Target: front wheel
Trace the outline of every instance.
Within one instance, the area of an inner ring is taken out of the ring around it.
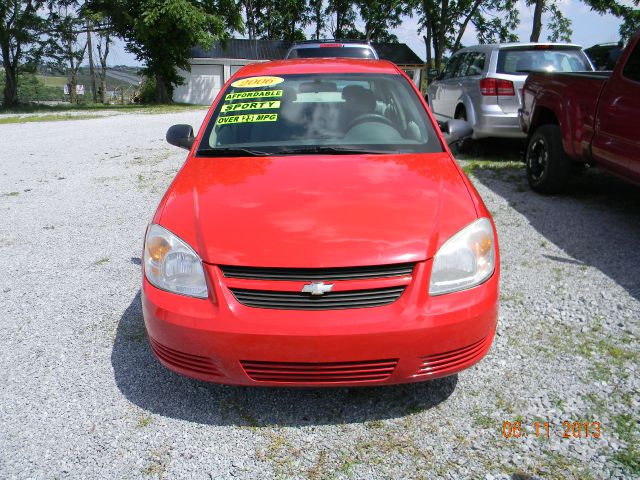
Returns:
[[[528,182],[531,188],[539,193],[550,194],[562,192],[568,181],[571,173],[571,161],[567,156],[563,149],[560,129],[559,125],[543,125],[534,132],[529,141],[526,153],[526,169]]]

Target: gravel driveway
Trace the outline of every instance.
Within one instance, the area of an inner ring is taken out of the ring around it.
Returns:
[[[423,384],[381,388],[322,390],[256,389],[219,386],[179,377],[156,363],[147,344],[140,307],[140,257],[143,231],[165,189],[183,161],[186,153],[164,143],[164,132],[173,123],[199,125],[205,112],[201,111],[161,115],[123,115],[97,119],[0,126],[0,469],[0,478],[192,478],[196,479],[241,478],[628,478],[640,475],[638,460],[640,277],[640,191],[604,174],[588,172],[576,183],[568,196],[543,198],[528,191],[521,168],[475,169],[471,176],[494,215],[500,236],[503,267],[499,331],[490,353],[479,365],[456,376]],[[563,421],[601,422],[601,438],[561,438]],[[521,421],[529,436],[503,438],[504,421]],[[534,436],[533,421],[550,422],[551,438]]]

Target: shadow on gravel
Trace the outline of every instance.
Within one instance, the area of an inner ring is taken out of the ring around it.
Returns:
[[[499,171],[476,169],[473,174],[480,182],[508,201],[512,207],[527,218],[531,225],[547,239],[565,251],[570,258],[546,255],[541,248],[540,254],[559,264],[568,263],[595,267],[624,288],[633,297],[640,300],[640,189],[604,172],[592,169],[575,175],[564,194],[556,196],[545,196],[537,194],[528,188],[524,168]]]
[[[432,408],[444,401],[453,393],[457,383],[457,375],[428,382],[398,386],[359,388],[321,389],[264,388],[223,386],[191,379],[175,374],[164,367],[155,359],[147,342],[139,291],[119,321],[111,357],[117,386],[127,399],[142,408],[155,414],[205,424],[255,426],[296,426],[350,423],[395,418]]]

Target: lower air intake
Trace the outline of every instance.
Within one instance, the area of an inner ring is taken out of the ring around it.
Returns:
[[[313,383],[370,382],[383,381],[390,377],[399,362],[396,358],[386,360],[377,360],[353,362],[311,363],[272,362],[258,361],[241,361],[242,366],[249,377],[255,381],[289,383]]]

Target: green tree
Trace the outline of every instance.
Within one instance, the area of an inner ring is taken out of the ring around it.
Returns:
[[[533,25],[530,40],[535,42],[539,41],[543,25],[543,16],[548,17],[547,29],[549,30],[548,41],[563,41],[570,42],[572,34],[571,21],[564,16],[558,5],[558,0],[527,0],[527,5],[534,5]],[[629,3],[639,6],[639,0],[632,0],[632,2],[621,2],[609,0],[582,0],[584,4],[590,7],[592,11],[602,14],[611,14],[623,20],[619,32],[622,40],[627,39],[640,28],[640,10],[632,8]]]
[[[253,17],[255,22],[255,36],[266,39],[280,39],[290,41],[300,41],[305,39],[304,27],[311,22],[309,6],[305,0],[251,0],[255,9]]]
[[[100,13],[111,18],[113,30],[126,41],[126,49],[136,55],[137,59],[145,64],[143,72],[156,80],[156,101],[162,103],[170,103],[174,86],[182,83],[184,79],[179,76],[177,68],[190,71],[191,50],[196,44],[208,49],[217,40],[224,40],[229,37],[230,32],[244,30],[240,12],[241,5],[232,0],[95,0],[90,0],[89,6],[94,13]]]
[[[397,37],[389,32],[389,29],[399,27],[402,22],[402,15],[408,12],[408,4],[403,0],[358,0],[355,2],[365,26],[364,38],[368,41],[379,42],[398,42]]]
[[[640,0],[633,0],[629,2],[620,3],[612,0],[581,0],[594,11],[601,14],[611,14],[623,20],[619,30],[620,36],[622,40],[628,40],[640,27],[640,10],[629,5],[630,2],[637,7],[640,3]]]
[[[315,26],[315,30],[314,39],[319,40],[326,25],[323,9],[323,0],[309,0],[310,16],[310,22]]]
[[[324,14],[329,18],[328,27],[334,39],[343,38],[359,38],[363,35],[357,29],[355,25],[357,18],[353,0],[329,0]]]
[[[78,70],[86,55],[87,45],[86,22],[80,15],[80,3],[76,0],[64,0],[49,3],[49,16],[48,20],[52,28],[49,34],[49,48],[46,55],[55,61],[61,66],[65,65],[69,78],[69,95],[70,103],[78,103],[78,98],[76,92]]]
[[[3,105],[6,109],[18,103],[18,76],[23,64],[34,60],[39,57],[43,45],[41,35],[45,25],[44,19],[38,13],[44,2],[37,0],[15,1],[0,0],[0,53],[5,74],[5,81],[3,91]]]
[[[498,41],[514,41],[518,38],[512,33],[519,23],[516,0],[418,0],[412,5],[419,18],[419,30],[426,32],[424,39],[427,52],[427,59],[430,68],[432,58],[436,69],[440,70],[444,53],[449,50],[453,52],[461,48],[463,36],[470,24],[474,26],[477,32],[479,42],[484,43]]]

